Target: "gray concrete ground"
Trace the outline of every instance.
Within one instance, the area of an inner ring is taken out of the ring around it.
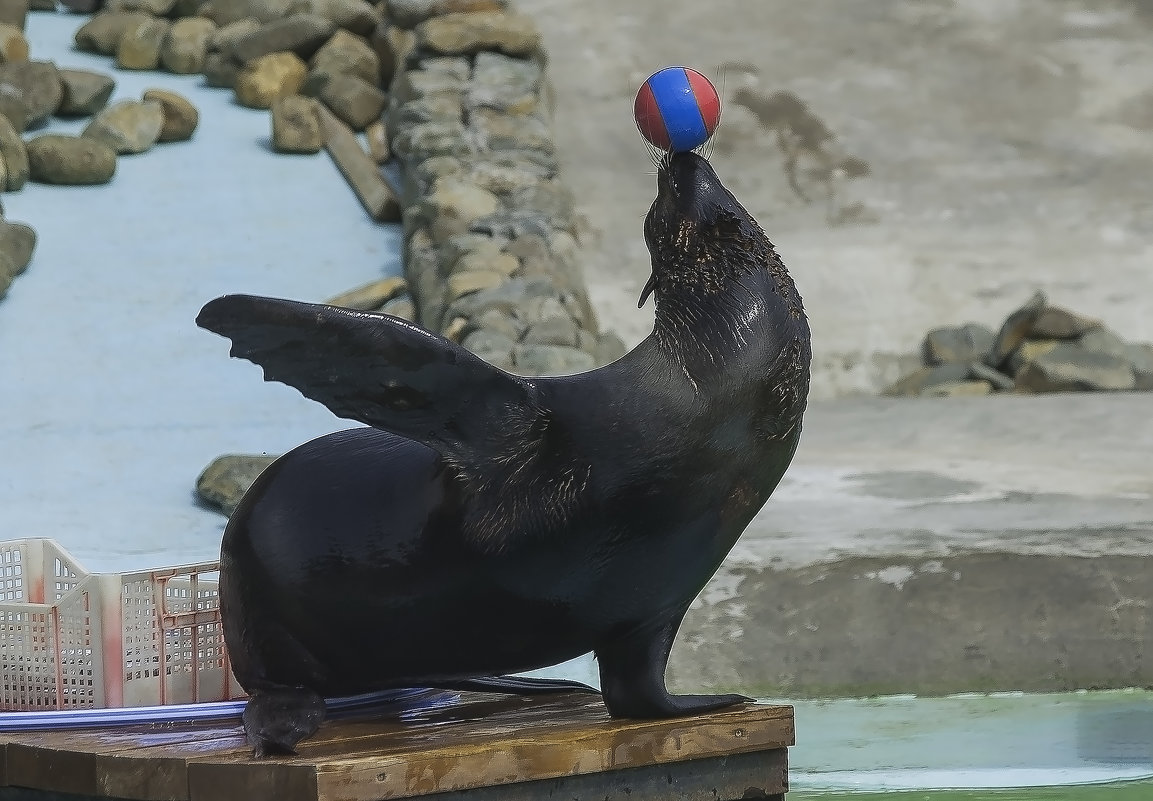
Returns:
[[[757,694],[825,695],[982,690],[1050,690],[1153,685],[1153,466],[1153,400],[1134,394],[917,400],[850,400],[813,404],[794,466],[686,618],[670,676],[680,686],[742,687]]]
[[[556,89],[556,139],[567,179],[589,226],[585,237],[591,298],[607,325],[633,344],[649,329],[652,311],[634,308],[649,269],[640,223],[656,191],[650,163],[632,118],[632,98],[646,75],[668,64],[689,64],[715,77],[726,102],[740,85],[794,91],[837,135],[846,150],[869,161],[873,176],[850,183],[843,202],[863,202],[875,221],[829,227],[822,204],[805,205],[787,188],[775,142],[743,107],[725,103],[712,159],[720,177],[760,221],[792,270],[814,325],[814,398],[873,391],[896,376],[900,355],[913,352],[929,327],[972,320],[993,326],[1040,287],[1052,301],[1104,319],[1127,339],[1153,340],[1153,191],[1153,13],[1148,2],[1125,0],[898,0],[880,3],[847,3],[840,0],[629,0],[515,0],[543,27]]]

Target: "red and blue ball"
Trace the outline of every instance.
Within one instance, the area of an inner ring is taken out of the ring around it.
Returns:
[[[715,132],[720,116],[720,99],[712,83],[701,73],[685,67],[667,67],[651,75],[640,88],[634,103],[634,114],[639,131],[645,139],[658,149],[671,152],[690,151],[702,145]]]

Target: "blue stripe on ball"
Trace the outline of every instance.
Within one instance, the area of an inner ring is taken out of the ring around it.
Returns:
[[[653,75],[649,80],[657,105],[669,136],[672,150],[677,152],[691,150],[703,143],[710,136],[684,68],[668,68]]]

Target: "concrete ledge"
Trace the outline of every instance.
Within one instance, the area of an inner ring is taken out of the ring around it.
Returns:
[[[1112,395],[833,402],[813,405],[794,467],[689,614],[670,670],[671,683],[685,687],[736,688],[759,695],[821,696],[1009,690],[1060,690],[1153,685],[1149,652],[1153,639],[1153,474],[1147,457],[1153,438],[1148,396],[1121,393]]]

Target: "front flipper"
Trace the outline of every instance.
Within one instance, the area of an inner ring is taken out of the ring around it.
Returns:
[[[406,321],[383,314],[248,295],[230,295],[206,303],[197,318],[197,325],[233,340],[231,354],[263,366],[266,380],[285,383],[339,415],[423,443],[450,457],[470,455],[491,456],[502,447],[492,441],[495,432],[514,433],[518,423],[527,428],[538,418],[535,383],[496,369],[463,348]]]
[[[324,700],[319,694],[304,688],[280,687],[254,691],[246,705],[242,717],[246,737],[253,750],[253,758],[283,755],[296,755],[296,744],[315,733],[324,719],[326,709]]]
[[[753,702],[751,698],[735,694],[715,695],[672,695],[666,690],[664,675],[674,638],[682,618],[679,614],[674,619],[634,629],[597,647],[596,654],[600,669],[602,694],[610,716],[616,718],[658,719],[696,715],[739,704]]]
[[[515,676],[496,676],[494,677],[482,677],[430,685],[432,688],[475,692],[532,695],[542,694],[573,692],[599,694],[598,690],[586,684],[573,680]]]

